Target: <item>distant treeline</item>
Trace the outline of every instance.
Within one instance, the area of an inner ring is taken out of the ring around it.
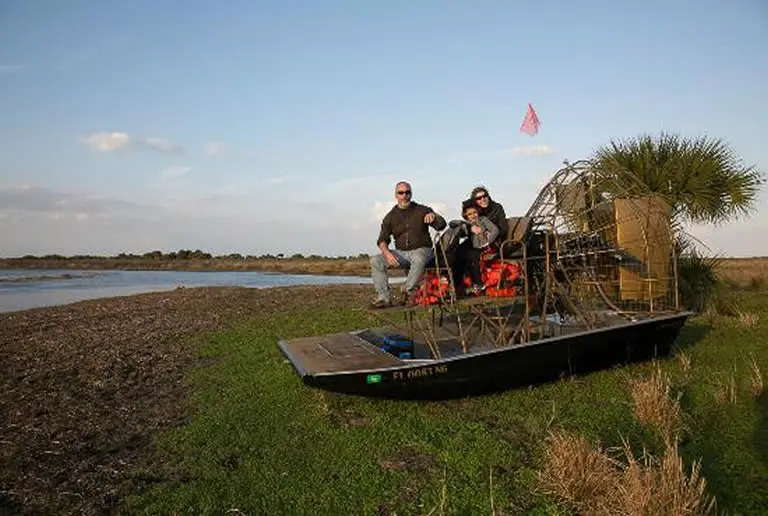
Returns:
[[[368,259],[370,255],[363,253],[353,256],[323,256],[315,254],[305,255],[298,253],[290,255],[282,254],[245,255],[238,253],[232,253],[224,255],[216,255],[198,250],[179,249],[181,250],[164,253],[164,252],[157,250],[141,254],[127,253],[122,253],[112,256],[90,255],[79,255],[65,256],[58,254],[50,254],[41,256],[31,255],[25,255],[20,257],[6,258],[12,260],[43,260],[47,261],[54,260],[89,260],[93,261],[100,260],[145,260],[159,261],[182,260],[219,260],[242,261],[286,259],[299,260],[335,260]]]

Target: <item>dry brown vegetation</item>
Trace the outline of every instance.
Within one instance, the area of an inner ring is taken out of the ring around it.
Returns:
[[[760,397],[765,390],[764,382],[762,373],[758,364],[754,356],[750,357],[750,385],[752,394],[756,397]]]
[[[748,287],[755,290],[762,290],[768,286],[768,258],[758,257],[760,258],[727,258],[722,260],[719,267],[719,273],[722,278],[733,282],[743,287]]]
[[[539,480],[543,489],[559,498],[578,514],[642,516],[661,515],[702,515],[714,513],[717,500],[706,491],[706,480],[700,475],[700,463],[696,460],[688,473],[678,450],[682,415],[678,399],[671,397],[671,382],[657,364],[648,378],[632,378],[629,383],[633,402],[633,411],[636,419],[654,429],[663,437],[664,449],[660,457],[654,457],[644,449],[638,459],[627,442],[623,441],[619,456],[614,455],[617,450],[604,450],[599,443],[592,444],[580,435],[561,429],[551,432],[545,451],[543,467],[539,473]]]
[[[542,487],[562,500],[578,514],[600,516],[605,515],[650,516],[671,515],[669,516],[711,514],[715,508],[715,499],[706,493],[706,481],[700,475],[700,463],[694,463],[689,474],[679,455],[676,442],[666,442],[664,453],[660,459],[654,458],[644,450],[640,458],[636,458],[628,443],[624,442],[621,452],[622,456],[616,457],[609,450],[605,450],[598,444],[592,445],[584,437],[562,430],[557,430],[551,434],[546,450],[544,465],[539,477]]]
[[[634,414],[637,420],[657,430],[666,441],[672,442],[678,440],[681,429],[682,415],[678,397],[674,399],[671,394],[671,382],[669,376],[663,373],[657,364],[649,378],[634,378],[630,380],[630,389],[633,400]]]

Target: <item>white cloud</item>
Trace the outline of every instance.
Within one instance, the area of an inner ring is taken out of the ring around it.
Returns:
[[[173,165],[161,171],[160,176],[163,178],[168,179],[182,176],[187,174],[191,169],[191,167],[182,165]]]
[[[158,151],[168,153],[179,153],[183,150],[181,146],[177,143],[170,140],[166,138],[154,137],[150,137],[144,139],[141,143],[145,146]]]
[[[225,148],[225,144],[220,141],[212,141],[207,143],[204,147],[204,153],[209,156],[215,156],[221,154]]]
[[[520,146],[510,149],[511,153],[518,156],[540,156],[549,155],[554,153],[554,149],[547,145],[533,145],[529,146]]]
[[[100,152],[112,152],[121,150],[138,149],[142,148],[165,153],[178,154],[183,152],[183,148],[178,143],[166,138],[157,137],[135,138],[124,132],[96,132],[88,135],[81,140],[93,150]]]
[[[97,133],[92,133],[82,140],[93,150],[103,152],[110,152],[129,147],[132,142],[131,136],[123,132],[99,132]]]

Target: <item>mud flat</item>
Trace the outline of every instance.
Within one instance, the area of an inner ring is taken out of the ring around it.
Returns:
[[[67,305],[0,314],[0,428],[0,514],[64,513],[97,514],[117,505],[128,494],[152,481],[142,476],[142,464],[154,433],[186,423],[189,390],[185,375],[201,361],[196,357],[195,337],[249,318],[335,304],[343,308],[366,302],[371,293],[369,285],[336,285],[253,289],[236,287],[186,288],[173,291],[87,301]]]

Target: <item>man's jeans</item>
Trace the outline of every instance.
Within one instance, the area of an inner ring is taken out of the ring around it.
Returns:
[[[433,256],[433,249],[430,247],[424,247],[412,250],[391,250],[392,254],[395,256],[399,263],[399,268],[409,268],[405,283],[405,288],[406,292],[411,292],[416,288],[419,280],[424,272],[426,266],[431,260]],[[383,254],[380,253],[370,258],[373,283],[379,300],[389,301],[391,293],[388,280],[387,268],[390,267]]]

